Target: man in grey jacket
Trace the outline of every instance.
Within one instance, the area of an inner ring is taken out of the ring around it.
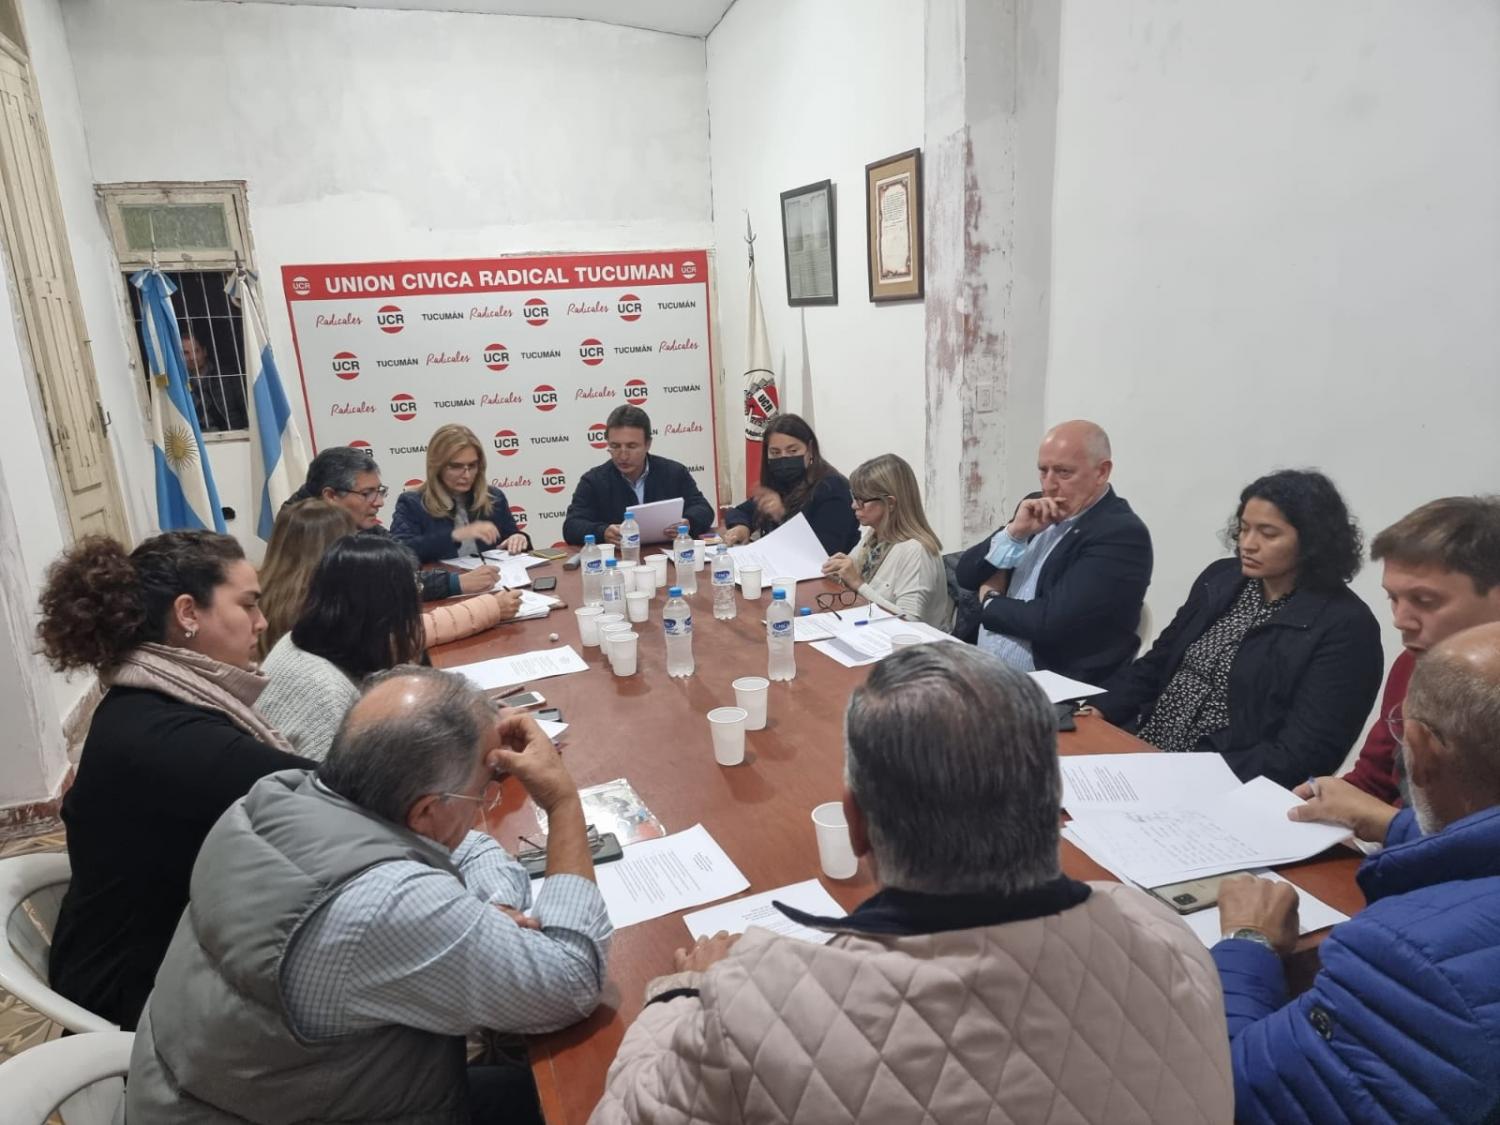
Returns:
[[[318,772],[287,771],[264,778],[209,833],[194,867],[190,899],[139,1025],[127,1091],[127,1118],[138,1123],[319,1120],[455,1122],[536,1120],[535,1094],[526,1071],[465,1067],[465,1035],[477,1028],[536,1034],[568,1025],[592,1012],[602,989],[611,926],[597,888],[579,795],[555,748],[531,718],[496,714],[481,694],[458,675],[405,666],[373,678],[351,710]],[[490,836],[469,827],[497,801],[492,780],[499,769],[512,773],[549,817],[548,879],[533,903],[528,875]]]

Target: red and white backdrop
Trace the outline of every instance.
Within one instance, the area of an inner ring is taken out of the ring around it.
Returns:
[[[392,492],[422,483],[428,437],[443,423],[463,422],[484,441],[491,483],[504,490],[517,519],[539,545],[561,540],[563,516],[580,474],[607,459],[603,424],[611,409],[628,402],[646,408],[655,429],[653,451],[688,465],[706,497],[718,498],[706,251],[671,251],[434,261],[285,266],[282,271],[313,446],[352,445],[370,447]]]

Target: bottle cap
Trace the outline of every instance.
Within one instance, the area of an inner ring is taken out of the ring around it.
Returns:
[[[617,567],[618,559],[611,557],[605,560],[605,565],[607,569]]]
[[[785,601],[786,597],[786,592],[784,588],[776,588],[773,592],[773,601]]]
[[[595,544],[596,540],[594,534],[586,534],[584,538],[584,543],[586,546]]]
[[[799,616],[810,616],[812,611],[810,606],[802,606],[798,612]],[[773,595],[773,601],[774,599],[774,593]]]
[[[673,586],[668,589],[669,597],[682,597],[682,591],[680,587]]]

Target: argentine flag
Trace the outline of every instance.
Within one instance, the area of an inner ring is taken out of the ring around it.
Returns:
[[[226,287],[231,300],[241,308],[245,351],[245,370],[252,380],[248,397],[251,442],[252,501],[256,512],[255,525],[257,537],[268,542],[279,506],[303,484],[308,469],[305,448],[282,385],[269,342],[269,336],[257,292],[255,274],[242,270]]]
[[[146,361],[150,370],[153,423],[153,445],[159,526],[161,530],[214,530],[223,534],[226,529],[212,471],[207,458],[195,409],[189,395],[180,332],[170,296],[177,289],[158,268],[136,272],[130,281],[142,293],[141,322]]]

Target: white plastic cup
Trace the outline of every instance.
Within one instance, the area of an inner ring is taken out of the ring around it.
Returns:
[[[616,544],[605,542],[598,543],[601,557],[601,561],[610,559],[615,557]]]
[[[639,623],[648,621],[652,594],[635,590],[626,595],[627,616],[630,622]]]
[[[593,647],[598,646],[600,642],[598,629],[599,619],[603,614],[602,608],[597,606],[586,606],[574,610],[576,620],[580,635],[581,643],[586,647]]]
[[[711,727],[715,759],[720,765],[728,766],[740,765],[744,760],[747,711],[740,707],[721,707],[709,711],[707,717]]]
[[[796,603],[797,581],[791,577],[779,576],[771,579],[768,585],[774,598],[774,592],[777,588],[786,590],[786,600],[795,609]]]
[[[915,646],[926,642],[926,638],[916,634],[905,633],[893,635],[890,640],[893,650],[898,648]]]
[[[595,626],[597,631],[598,643],[604,656],[608,656],[607,645],[604,636],[604,630],[608,625],[624,623],[624,615],[612,612],[601,612],[600,616],[595,619]]]
[[[618,677],[628,677],[636,674],[638,662],[638,635],[633,632],[616,632],[611,635],[611,659],[614,675]]]
[[[613,666],[614,660],[614,640],[617,635],[633,631],[628,623],[620,621],[600,628],[601,650]]]
[[[760,565],[752,563],[741,563],[738,568],[738,575],[743,595],[746,599],[757,600],[761,597],[762,581],[762,569]]]
[[[694,553],[694,571],[698,572],[703,570],[705,565],[705,545],[703,540],[699,539],[693,539]]]
[[[813,809],[811,816],[815,829],[820,865],[824,875],[831,879],[847,879],[855,875],[858,869],[858,860],[854,853],[842,803],[836,801],[822,804]]]
[[[648,564],[642,564],[632,568],[629,575],[633,590],[645,593],[649,599],[654,595],[657,585],[654,567]]]
[[[732,683],[736,698],[736,705],[748,713],[744,728],[749,731],[764,730],[767,719],[767,707],[770,682],[766,678],[753,676],[736,679]]]
[[[657,554],[649,557],[647,561],[654,573],[654,584],[657,589],[663,588],[666,584],[669,558],[666,554]]]

